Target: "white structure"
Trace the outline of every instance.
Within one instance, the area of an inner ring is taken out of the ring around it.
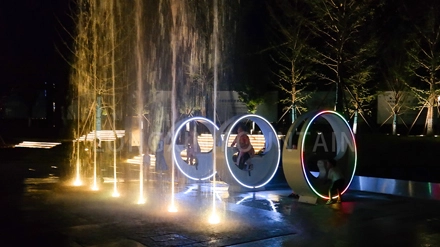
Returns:
[[[384,91],[378,95],[377,100],[377,124],[392,124],[393,119],[392,115],[393,115],[392,109],[397,106],[396,105],[395,93],[392,91]],[[415,97],[412,92],[402,92],[401,107],[399,111],[399,116],[398,123],[405,123],[406,125],[410,125],[416,120],[419,110],[414,110],[415,107],[419,106],[418,101]],[[418,118],[416,124],[424,124],[426,119],[426,112],[422,112],[422,113]]]

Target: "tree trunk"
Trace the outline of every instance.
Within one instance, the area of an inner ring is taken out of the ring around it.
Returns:
[[[428,103],[427,107],[428,107],[427,111],[426,122],[426,126],[427,130],[426,135],[429,136],[433,136],[434,134],[433,126],[434,110],[434,106],[436,97],[435,88],[434,89],[435,82],[434,77],[431,73],[430,84],[430,93],[428,97]]]
[[[295,102],[293,102],[291,112],[292,123],[294,123],[296,119],[296,107]]]
[[[353,129],[353,133],[356,134],[357,130],[358,120],[358,109],[356,109],[354,113]]]
[[[292,92],[291,90],[292,96],[292,110],[291,112],[292,122],[293,124],[296,119],[296,88],[295,84],[292,84]]]
[[[341,82],[337,83],[336,82],[335,99],[335,106],[334,110],[337,112],[342,113],[340,114],[344,113],[343,102],[343,96],[342,98],[343,92]]]
[[[429,102],[427,108],[426,125],[427,130],[426,131],[426,135],[429,136],[433,136],[434,133],[433,128],[434,102],[434,95],[430,95],[429,100]]]
[[[393,114],[392,130],[392,135],[396,135],[397,133],[397,114],[395,111]]]

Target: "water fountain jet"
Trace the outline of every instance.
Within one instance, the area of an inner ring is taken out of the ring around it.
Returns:
[[[80,164],[79,159],[77,159],[76,166],[76,174],[75,179],[73,183],[74,186],[80,186],[82,185],[82,181],[80,175]],[[79,144],[78,146],[78,151],[79,153]],[[78,143],[80,142],[78,141],[77,141]],[[78,153],[77,155],[79,157]]]
[[[216,207],[213,207],[212,210],[212,212],[209,218],[208,222],[211,224],[216,225],[214,224],[219,224],[220,222],[220,218],[217,213],[216,211]]]
[[[178,210],[174,202],[175,201],[173,201],[168,208],[168,212],[173,213],[178,212]]]
[[[218,52],[218,41],[219,37],[218,32],[218,4],[217,0],[214,0],[214,23],[213,27],[214,57],[214,90],[213,94],[214,102],[214,112],[217,112],[217,95],[218,73],[218,65],[219,59]],[[216,212],[215,194],[217,181],[215,175],[213,179],[212,200],[212,213],[210,219],[211,224],[216,224],[220,222],[220,220]],[[217,138],[218,134],[214,134],[213,143],[213,171],[215,172],[217,171],[216,154],[215,149],[216,151]],[[214,123],[216,123],[216,114],[214,114]]]

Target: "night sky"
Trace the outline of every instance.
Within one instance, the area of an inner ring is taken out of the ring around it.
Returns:
[[[61,37],[66,37],[66,33],[61,27],[71,28],[71,22],[69,17],[68,0],[18,0],[16,1],[7,1],[0,9],[0,71],[1,75],[0,80],[0,95],[8,94],[13,90],[21,90],[24,88],[31,88],[38,87],[45,82],[54,82],[59,85],[66,84],[68,67],[66,62],[62,58],[56,50],[56,47],[66,49]]]

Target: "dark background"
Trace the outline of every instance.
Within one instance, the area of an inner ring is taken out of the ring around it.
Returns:
[[[71,30],[72,25],[72,21],[69,16],[69,8],[67,0],[20,0],[16,1],[6,1],[0,9],[0,97],[17,91],[23,94],[30,93],[34,90],[43,86],[44,82],[55,83],[61,93],[64,90],[67,83],[68,69],[68,64],[60,54],[64,53],[68,46],[68,34]]]
[[[47,106],[47,115],[45,119],[0,119],[0,139],[0,144],[16,141],[10,138],[18,137],[53,138],[66,130],[60,130],[61,124],[61,114],[66,108],[66,95],[68,95],[68,87],[69,65],[67,61],[69,56],[70,36],[72,32],[73,22],[70,16],[71,11],[70,7],[71,1],[67,0],[20,0],[16,1],[5,1],[0,9],[0,118],[2,113],[2,104],[8,101],[11,97],[16,98],[31,109],[40,92],[46,90],[48,102]],[[52,111],[52,102],[56,102],[56,111]],[[26,116],[31,114],[27,111]],[[63,133],[64,139],[67,135]],[[37,128],[28,128],[32,126]]]
[[[68,76],[69,66],[62,54],[69,54],[69,34],[73,29],[73,24],[70,15],[69,0],[19,0],[17,1],[6,1],[0,9],[0,100],[4,97],[15,93],[30,97],[35,91],[44,86],[44,82],[55,83],[56,87],[53,93],[54,97],[64,98],[68,91]],[[359,147],[358,175],[399,178],[411,180],[432,181],[439,181],[440,177],[437,154],[440,140],[436,138],[398,137],[366,134],[357,136]],[[42,150],[14,150],[14,153],[4,148],[0,157],[0,162],[16,160],[18,156],[23,164],[30,163],[38,159],[43,162],[40,156]],[[23,133],[21,126],[12,122],[8,125],[0,122],[0,137],[6,138],[12,132],[19,133],[23,136],[29,136],[29,133]],[[46,129],[42,128],[36,133],[31,134],[36,138],[55,136],[58,134],[55,129]],[[59,158],[49,157],[51,163],[66,159],[66,153],[63,149]],[[14,169],[21,168],[26,172],[26,164],[21,167],[16,165]],[[49,160],[44,162],[44,165],[48,170]],[[56,148],[51,153],[57,150],[62,148]]]

